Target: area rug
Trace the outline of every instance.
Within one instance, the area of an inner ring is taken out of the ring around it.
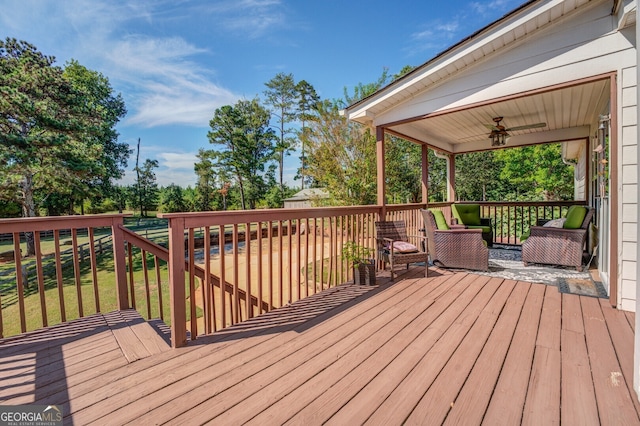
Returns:
[[[490,249],[489,260],[489,272],[478,271],[474,273],[507,279],[531,282],[557,286],[560,292],[574,294],[597,297],[607,297],[606,291],[601,283],[593,280],[591,275],[588,271],[578,272],[572,267],[568,267],[533,264],[525,267],[522,260],[520,247],[504,246],[497,245]]]

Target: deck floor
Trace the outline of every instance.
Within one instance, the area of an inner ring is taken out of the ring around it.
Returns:
[[[138,340],[147,352],[125,355],[133,340],[123,345],[102,315],[1,343],[0,350],[0,404],[60,404],[68,422],[74,424],[297,424],[488,424],[640,425],[640,405],[632,388],[634,315],[610,308],[607,300],[559,293],[554,286],[511,281],[464,273],[433,270],[428,278],[421,277],[423,269],[415,268],[398,281],[373,287],[343,285],[199,340],[184,348],[168,350],[148,341],[148,336]]]

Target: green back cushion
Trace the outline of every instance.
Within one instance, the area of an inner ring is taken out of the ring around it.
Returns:
[[[587,211],[586,207],[580,206],[574,206],[576,205],[570,207],[568,211],[566,216],[566,220],[563,226],[566,229],[576,229],[580,228],[585,218]]]
[[[450,229],[447,223],[443,213],[442,211],[434,209],[428,209],[433,213],[436,223],[436,224],[439,230],[446,230]]]
[[[452,204],[452,210],[453,214],[460,224],[476,226],[481,225],[480,214],[480,204]]]

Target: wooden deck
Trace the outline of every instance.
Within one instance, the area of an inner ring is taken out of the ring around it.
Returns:
[[[557,287],[435,270],[425,279],[421,268],[414,269],[397,282],[376,287],[340,286],[174,350],[161,347],[148,333],[132,330],[130,317],[110,327],[110,315],[100,315],[5,342],[0,347],[0,404],[58,404],[72,424],[243,424],[401,424],[525,424],[640,425],[640,405],[632,388],[634,315],[611,309],[607,300],[559,293]],[[145,348],[129,353],[136,345]]]

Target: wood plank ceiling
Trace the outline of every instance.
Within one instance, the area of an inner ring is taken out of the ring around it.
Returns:
[[[589,130],[585,130],[585,126],[592,126],[598,122],[599,116],[607,111],[610,93],[610,82],[608,78],[554,90],[502,100],[498,99],[493,102],[467,108],[433,113],[425,110],[425,118],[417,118],[412,121],[392,125],[388,127],[393,133],[410,136],[415,140],[455,153],[488,149],[490,145],[486,124],[493,124],[493,117],[503,117],[502,125],[509,128],[542,123],[546,123],[545,127],[508,132],[511,136],[507,145],[513,146],[552,141],[562,135],[576,135],[584,133],[583,138],[589,135]],[[557,131],[575,128],[575,132],[561,133]],[[517,137],[532,134],[527,137]],[[568,138],[557,142],[572,139]]]

